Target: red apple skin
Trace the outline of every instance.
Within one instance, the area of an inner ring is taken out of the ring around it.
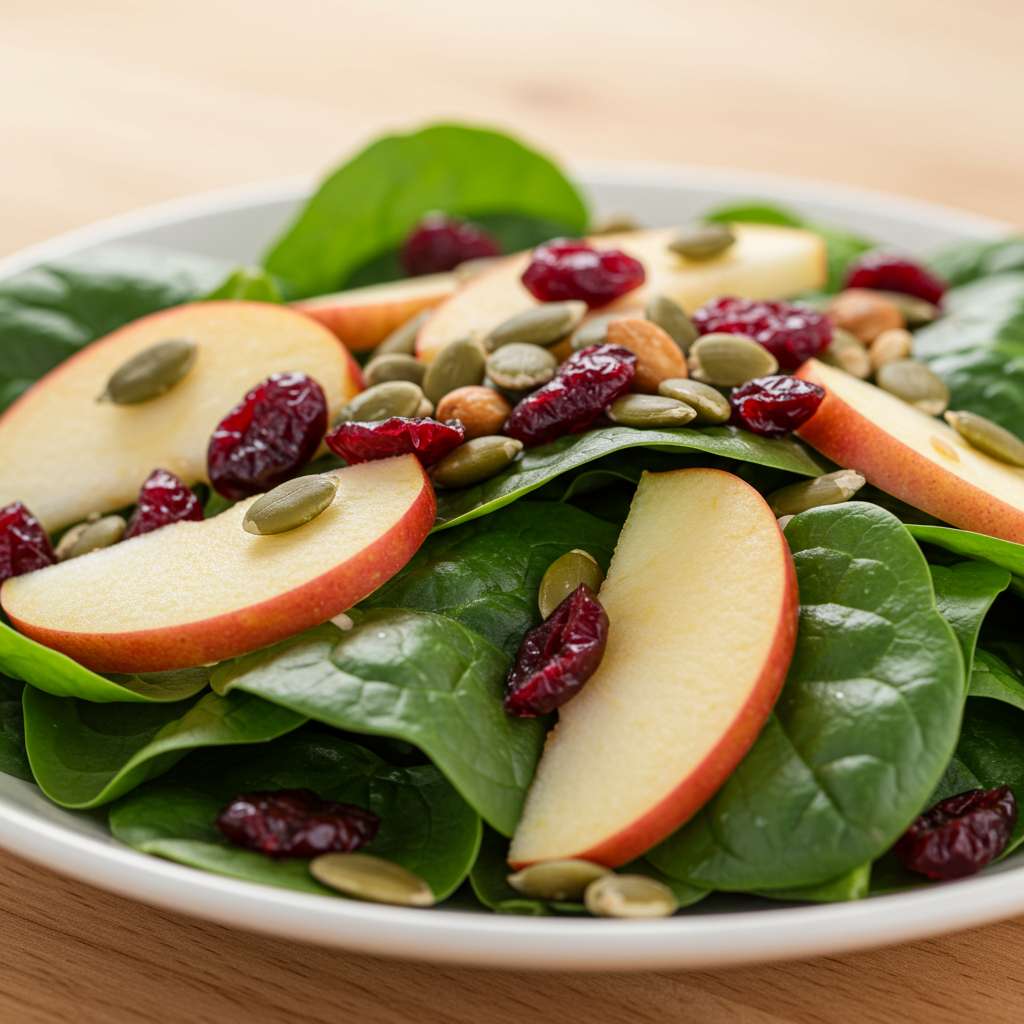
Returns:
[[[925,457],[826,388],[826,397],[812,418],[796,431],[802,439],[837,464],[857,470],[875,487],[953,526],[1024,544],[1024,509],[1004,502],[995,494],[977,487]],[[816,372],[818,363],[811,359],[798,370],[795,376],[825,386]]]
[[[436,499],[432,485],[424,472],[422,489],[401,520],[357,555],[295,589],[259,603],[204,620],[159,629],[107,634],[75,633],[39,627],[9,615],[12,625],[21,633],[68,656],[88,668],[101,673],[141,673],[186,668],[221,661],[277,642],[324,622],[354,606],[398,572],[416,552],[435,523]]]

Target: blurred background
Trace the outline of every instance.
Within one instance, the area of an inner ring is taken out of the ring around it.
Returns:
[[[845,5],[833,0],[730,0],[682,3],[665,0],[517,0],[513,3],[322,0],[0,0],[0,122],[5,196],[0,255],[95,219],[188,193],[294,175],[317,175],[374,134],[441,117],[488,122],[517,132],[564,160],[656,160],[767,171],[842,182],[944,202],[1024,224],[1024,134],[1021,117],[1024,4],[1017,0],[863,0]]]

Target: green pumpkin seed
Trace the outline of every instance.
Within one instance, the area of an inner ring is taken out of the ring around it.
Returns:
[[[97,401],[107,401],[120,405],[142,404],[166,393],[184,378],[194,366],[198,352],[196,344],[188,339],[172,339],[154,344],[141,351],[121,365],[109,378],[104,391]]]
[[[545,619],[571,594],[583,583],[596,594],[599,590],[605,576],[596,559],[584,550],[574,549],[554,561],[544,573],[538,591],[538,605],[541,616]]]
[[[291,531],[315,519],[332,504],[337,490],[337,479],[331,476],[317,474],[300,477],[284,482],[258,498],[249,506],[243,521],[243,528],[246,532],[257,535],[274,535]]]
[[[860,379],[868,379],[873,369],[867,348],[856,336],[842,328],[833,327],[831,344],[817,357],[827,364],[839,368]]]
[[[580,859],[566,859],[542,862],[531,865],[507,877],[508,885],[524,896],[532,899],[579,902],[589,884],[609,874],[610,870],[602,865]]]
[[[928,415],[933,416],[941,415],[947,408],[950,400],[949,388],[941,378],[925,365],[910,359],[902,359],[883,364],[876,372],[876,382],[878,386],[902,399]]]
[[[606,917],[640,919],[672,916],[679,908],[678,899],[668,886],[648,876],[611,873],[591,883],[585,891],[584,900],[587,910],[595,916]]]
[[[435,411],[434,403],[430,402],[424,395],[414,415],[420,418],[433,416]]]
[[[990,420],[977,414],[966,411],[947,411],[944,417],[951,427],[973,447],[999,461],[1017,467],[1024,467],[1024,442],[1014,434]]]
[[[443,347],[426,371],[422,387],[427,398],[435,404],[448,393],[460,387],[480,384],[484,376],[485,358],[480,346],[473,340],[467,338],[454,341]]]
[[[66,532],[55,550],[58,560],[63,561],[114,545],[122,539],[127,527],[125,519],[117,515],[111,515],[81,523]]]
[[[906,329],[897,327],[883,331],[871,342],[868,352],[872,367],[876,372],[883,366],[889,363],[906,359],[911,355],[913,337]]]
[[[698,331],[681,305],[667,295],[658,293],[651,296],[645,307],[645,317],[660,327],[673,339],[685,355],[699,336]]]
[[[329,853],[314,858],[310,863],[310,871],[314,878],[323,884],[353,898],[408,907],[430,907],[436,902],[434,895],[426,881],[396,863],[366,853]]]
[[[509,466],[523,449],[523,442],[499,435],[487,435],[472,439],[457,447],[432,467],[430,474],[435,484],[450,489],[467,487],[493,477]]]
[[[487,337],[485,345],[491,352],[511,343],[527,343],[545,346],[553,345],[577,327],[587,312],[587,304],[577,301],[541,303],[515,315],[494,328]]]
[[[557,367],[557,360],[550,351],[538,345],[515,342],[501,346],[486,359],[486,372],[488,377],[497,387],[513,392],[531,390],[548,382],[554,377]]]
[[[379,421],[395,416],[408,417],[415,416],[424,398],[422,389],[417,385],[409,381],[388,381],[371,387],[360,393],[341,409],[335,418],[334,423],[356,421]]]
[[[852,498],[865,484],[865,479],[859,472],[844,469],[786,486],[768,495],[767,501],[777,517],[792,516],[812,508],[846,502]]]
[[[371,386],[388,381],[409,381],[421,386],[426,370],[426,365],[418,360],[414,356],[400,353],[385,353],[374,357],[365,367],[364,374],[367,385]]]
[[[774,374],[778,369],[777,360],[765,347],[743,334],[712,333],[701,336],[691,349],[691,356],[695,361],[702,381],[724,387],[739,386],[753,379]]]
[[[587,234],[591,236],[626,233],[641,230],[642,226],[636,219],[629,215],[620,213],[606,216],[598,219]]]
[[[882,295],[896,306],[903,315],[904,320],[907,326],[913,328],[927,325],[938,319],[942,315],[939,307],[921,298],[903,293],[880,290],[878,294]]]
[[[728,400],[715,388],[702,382],[686,378],[672,378],[659,383],[659,394],[687,404],[695,410],[696,416],[694,425],[717,424],[727,423],[731,416],[731,408]]]
[[[613,422],[625,426],[637,428],[664,428],[685,426],[696,418],[696,410],[687,403],[661,395],[635,394],[627,394],[615,400],[607,410],[607,415]]]
[[[710,260],[723,254],[736,243],[736,235],[726,224],[707,224],[692,227],[679,232],[668,245],[671,251],[688,259],[697,261]]]
[[[428,309],[416,314],[389,334],[377,347],[375,351],[376,355],[397,353],[411,355],[415,353],[416,341],[420,329],[433,311]]]
[[[571,338],[571,347],[575,352],[593,345],[603,344],[607,343],[607,333],[609,324],[617,319],[621,319],[624,314],[605,314],[589,318],[584,321]]]

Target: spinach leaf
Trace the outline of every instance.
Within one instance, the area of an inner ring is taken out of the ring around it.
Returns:
[[[978,533],[946,527],[927,525],[909,524],[907,528],[917,541],[938,547],[950,552],[977,560],[984,561],[1000,567],[1017,576],[1024,577],[1024,545]]]
[[[698,817],[647,855],[660,870],[698,885],[736,891],[788,889],[827,882],[874,859],[891,845],[936,785],[955,747],[965,688],[963,661],[956,638],[937,610],[928,567],[916,544],[896,517],[877,506],[855,502],[803,512],[787,525],[786,534],[795,559],[801,602],[799,634],[786,685],[774,712],[750,752]]]
[[[32,781],[32,776],[25,751],[22,706],[22,684],[15,680],[0,676],[0,773],[11,775],[26,781]]]
[[[825,470],[800,442],[792,439],[767,439],[730,427],[715,427],[699,430],[684,428],[649,430],[624,427],[609,427],[564,437],[550,444],[530,448],[506,471],[475,486],[438,494],[438,529],[448,528],[494,511],[564,474],[609,455],[629,449],[646,447],[686,454],[696,452],[775,468],[803,476],[818,476]]]
[[[1007,571],[984,562],[962,562],[950,567],[929,565],[938,609],[952,628],[960,644],[965,666],[966,678],[970,680],[975,648],[984,619],[995,600],[1009,586],[1010,576]]]
[[[493,131],[459,124],[437,124],[407,135],[386,136],[372,143],[328,177],[281,239],[277,241],[263,261],[269,271],[287,283],[291,298],[328,293],[345,286],[358,268],[396,249],[425,214],[438,210],[461,217],[480,218],[489,215],[513,216],[518,234],[514,237],[502,230],[500,221],[489,224],[503,244],[523,248],[559,234],[577,235],[586,229],[588,214],[580,194],[549,159],[509,137]],[[548,222],[522,234],[523,221]]]
[[[406,740],[423,750],[476,811],[498,831],[510,836],[515,826],[543,744],[544,726],[539,720],[513,719],[504,713],[501,702],[508,659],[487,640],[450,618],[423,612],[376,609],[361,617],[354,628],[344,633],[329,624],[216,669],[213,683],[217,692],[245,691],[339,729]]]
[[[439,901],[452,893],[466,878],[480,846],[481,820],[433,766],[394,767],[364,748],[333,735],[301,733],[255,748],[206,754],[185,763],[170,778],[144,787],[112,807],[108,818],[114,837],[140,850],[202,869],[254,882],[326,895],[339,895],[316,882],[308,871],[308,860],[292,858],[278,860],[229,844],[215,826],[216,815],[230,799],[242,792],[307,787],[326,799],[350,803],[373,811],[382,820],[379,834],[365,850],[404,866],[427,881]]]
[[[35,781],[50,799],[63,806],[78,809],[95,807],[113,800],[148,780],[162,774],[191,750],[202,747],[254,743],[276,738],[302,725],[305,720],[301,715],[244,694],[228,698],[210,692],[194,703],[103,705],[52,696],[27,686],[23,696],[26,748]]]
[[[811,886],[761,891],[756,894],[769,899],[784,901],[795,901],[825,903],[857,900],[867,896],[871,886],[872,864],[866,863],[857,866],[837,878]]]
[[[233,271],[214,289],[203,298],[207,301],[228,300],[240,300],[273,303],[280,303],[284,301],[279,287],[273,277],[260,267],[242,266]]]
[[[970,698],[987,698],[1000,701],[1024,711],[1024,678],[1001,658],[986,650],[977,650],[970,681],[969,694]],[[1024,790],[1020,796],[1024,802]]]
[[[619,529],[574,507],[555,503],[523,501],[506,508],[493,515],[429,537],[411,562],[395,577],[375,592],[361,607],[366,608],[391,607],[435,612],[462,622],[511,656],[516,652],[525,632],[539,621],[537,594],[541,578],[552,561],[576,547],[586,550],[607,568]]]
[[[952,287],[963,285],[980,278],[1009,271],[1024,270],[1024,237],[1012,237],[992,242],[957,243],[947,247],[935,254],[930,261],[932,268]]]

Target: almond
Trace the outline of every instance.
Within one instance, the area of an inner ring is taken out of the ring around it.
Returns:
[[[673,378],[684,378],[688,376],[686,357],[665,330],[651,322],[637,318],[626,318],[613,321],[608,325],[607,340],[609,344],[623,347],[633,352],[637,358],[636,372],[633,383],[633,390],[656,395],[661,381]]]
[[[864,343],[869,344],[884,331],[904,327],[904,317],[898,305],[877,292],[866,289],[851,288],[842,292],[833,299],[826,310],[836,326],[848,331]]]
[[[436,418],[442,421],[455,418],[461,422],[465,430],[467,440],[488,435],[498,434],[511,411],[511,404],[500,394],[491,388],[475,385],[462,387],[450,392],[441,399],[435,410]]]

